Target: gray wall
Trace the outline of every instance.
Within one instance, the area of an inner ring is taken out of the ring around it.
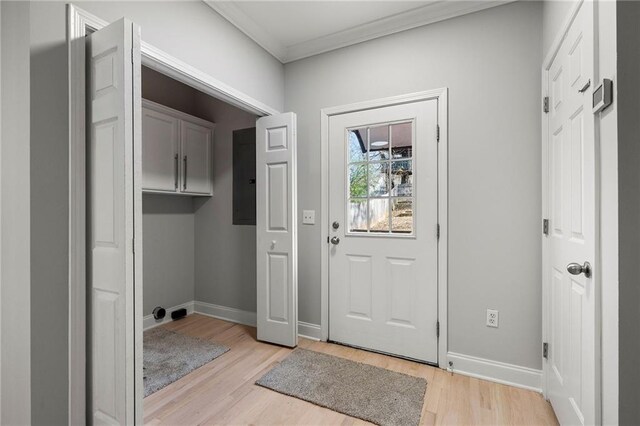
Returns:
[[[29,220],[30,198],[30,155],[29,142],[30,138],[29,119],[30,97],[29,66],[29,4],[2,1],[0,5],[0,41],[1,69],[0,73],[1,97],[0,112],[2,123],[0,138],[1,143],[0,172],[1,192],[0,209],[1,225],[0,308],[1,339],[0,388],[0,425],[27,425],[31,423],[30,306],[30,224]]]
[[[143,314],[148,315],[152,313],[154,307],[159,306],[168,308],[194,300],[194,225],[193,202],[191,197],[171,195],[144,194],[143,199],[143,267],[144,276],[143,293]]]
[[[299,173],[299,208],[320,210],[320,108],[441,87],[449,87],[449,349],[454,352],[541,369],[541,277],[540,214],[541,210],[540,85],[542,7],[539,2],[517,2],[397,34],[285,65],[285,109],[298,113]],[[317,324],[320,320],[320,228],[316,226],[300,226],[299,249],[299,320]],[[485,314],[487,307],[500,310],[500,329],[485,327]]]
[[[68,96],[67,73],[67,50],[65,40],[65,25],[56,25],[57,20],[64,20],[64,9],[56,3],[47,4],[33,3],[31,7],[31,113],[31,286],[32,356],[31,360],[32,376],[32,424],[64,424],[67,418],[66,411],[68,400],[65,385],[68,379],[68,357],[67,353],[68,331],[68,225],[69,221],[68,196],[68,114],[65,106]]]
[[[31,367],[33,424],[68,424],[68,418],[68,203],[68,146],[69,142],[66,34],[66,7],[64,1],[25,3],[30,13],[30,33],[19,40],[31,41],[31,82],[39,89],[31,91],[30,131],[38,137],[32,140],[30,150],[27,142],[20,144],[19,149],[26,149],[12,158],[12,167],[20,167],[23,172],[30,171],[30,177],[21,177],[21,197],[29,197],[36,207],[31,210],[30,226],[35,230],[32,242],[28,232],[20,232],[20,243],[11,249],[22,256],[14,264],[21,265],[29,256],[20,250],[31,250],[31,292],[35,300],[16,300],[15,307],[24,315],[31,315],[31,341],[34,346]],[[87,3],[75,3],[108,22],[126,16],[141,24],[143,39],[204,72],[274,108],[281,109],[283,101],[283,70],[281,64],[201,2],[119,2]],[[13,205],[19,215],[16,224],[29,219],[28,201],[19,198]],[[11,349],[24,360],[30,359],[15,348]],[[27,165],[19,162],[20,155],[27,155]],[[16,43],[24,55],[29,47]],[[29,272],[22,271],[21,280],[28,279]],[[22,229],[11,224],[11,233]],[[3,223],[11,216],[3,215]],[[24,90],[22,96],[30,96]],[[29,160],[28,152],[34,157]]]
[[[255,126],[256,116],[242,111],[218,101],[213,102],[203,99],[199,106],[203,111],[211,115],[216,123],[214,142],[214,196],[209,199],[194,199],[196,237],[195,241],[196,269],[195,275],[196,287],[196,301],[205,302],[255,312],[256,308],[256,227],[248,225],[232,225],[233,172],[232,167],[232,131]]]
[[[638,260],[640,252],[640,87],[637,80],[640,73],[640,26],[640,3],[629,1],[617,2],[617,9],[618,123],[618,170],[619,229],[624,231],[619,234],[619,371],[624,372],[619,378],[619,424],[637,424],[640,417],[640,394],[637,389],[640,378],[640,370],[637,365],[640,354],[640,340],[638,331],[640,327],[640,264]]]

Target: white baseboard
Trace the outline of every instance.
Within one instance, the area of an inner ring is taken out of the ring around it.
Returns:
[[[255,327],[257,323],[256,313],[204,302],[194,301],[195,308],[193,312],[200,314],[232,322]],[[321,330],[319,325],[302,322],[298,322],[298,332],[299,336],[314,340],[320,340],[321,336]]]
[[[203,302],[195,301],[195,312],[201,314],[228,321],[250,326],[255,327],[257,323],[255,312],[245,311],[233,308]]]
[[[143,329],[147,330],[162,324],[172,321],[171,316],[171,312],[178,309],[185,308],[187,311],[187,315],[194,313],[194,302],[190,301],[183,304],[177,305],[166,309],[166,315],[164,319],[160,320],[155,320],[152,314],[143,317]]]
[[[298,323],[298,333],[299,337],[303,337],[309,339],[319,341],[321,340],[321,329],[320,325],[313,324],[300,321]]]
[[[541,370],[475,357],[452,352],[448,352],[447,359],[454,365],[446,369],[455,373],[517,387],[532,390],[538,392],[542,392],[542,380],[543,374]]]

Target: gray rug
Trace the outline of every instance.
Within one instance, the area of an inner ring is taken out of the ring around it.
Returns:
[[[297,348],[288,357],[258,380],[257,384],[284,394],[298,398],[335,411],[380,425],[419,425],[427,382],[423,379],[317,352]]]
[[[181,378],[196,369],[227,352],[229,348],[213,342],[170,331],[163,327],[157,327],[144,332],[143,362],[144,368],[144,397],[148,396]]]

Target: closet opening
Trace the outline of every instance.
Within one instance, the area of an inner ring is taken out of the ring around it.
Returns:
[[[138,423],[156,418],[158,404],[143,399],[183,399],[187,390],[201,394],[195,387],[226,379],[222,371],[243,351],[225,351],[233,344],[258,341],[291,347],[297,346],[297,253],[296,116],[294,112],[281,113],[140,39],[141,27],[124,17],[110,24],[69,5],[70,170],[70,316],[76,326],[70,332],[70,355],[81,367],[70,372],[70,394],[74,395],[73,418],[80,424],[86,413],[88,423]],[[254,169],[237,171],[251,162],[246,134],[237,133],[236,179],[249,178],[234,185],[234,131],[255,128]],[[144,361],[154,350],[144,350],[144,329],[166,334],[156,339],[156,367]],[[255,204],[255,226],[250,225],[251,215],[241,213]],[[232,212],[234,195],[237,199],[235,226]],[[255,195],[242,195],[254,186]],[[151,386],[145,391],[144,375]],[[171,423],[184,423],[183,417]]]
[[[256,312],[256,121],[259,117],[200,91],[150,68],[142,66],[142,153],[143,313],[143,354],[144,416],[153,415],[153,394],[226,353],[229,347],[206,316],[223,317],[220,312],[232,310]]]

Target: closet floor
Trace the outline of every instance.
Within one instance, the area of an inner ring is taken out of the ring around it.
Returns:
[[[291,349],[256,341],[256,328],[232,323],[197,314],[193,314],[181,320],[162,325],[168,329],[217,342],[229,347],[230,351],[144,399],[144,419],[146,424],[194,425],[199,424],[229,424],[348,425],[369,423],[255,385],[255,381],[290,353]],[[451,373],[426,365],[329,343],[318,342],[301,338],[298,345],[303,348],[326,353],[412,375],[423,377],[428,383],[420,424],[465,425],[477,424],[506,425],[558,425],[557,421],[549,403],[538,393]]]

